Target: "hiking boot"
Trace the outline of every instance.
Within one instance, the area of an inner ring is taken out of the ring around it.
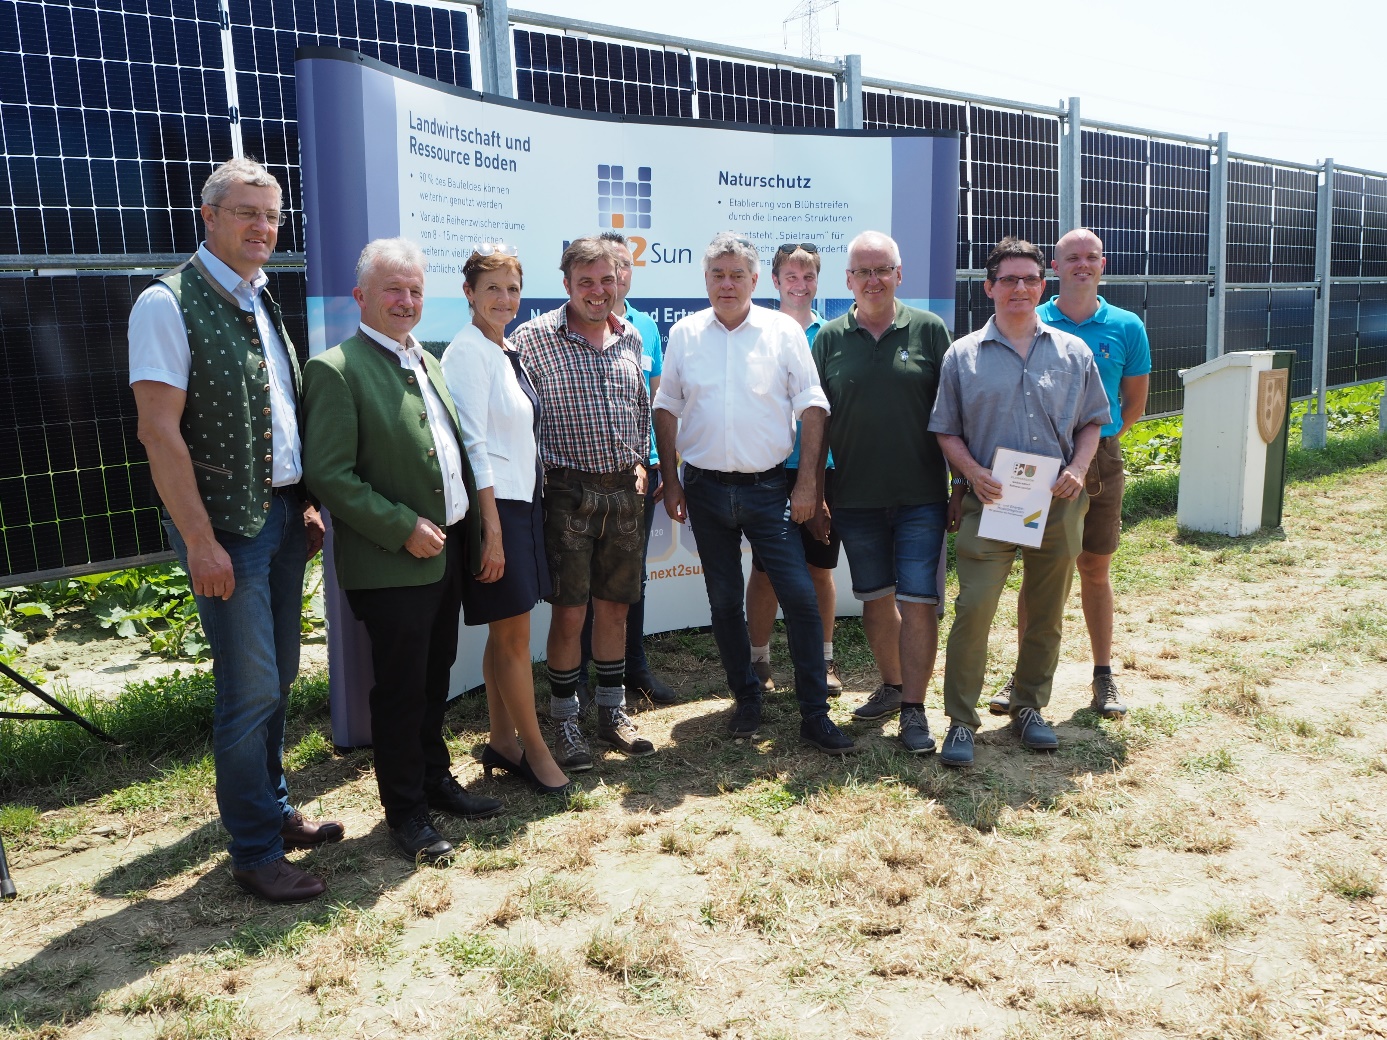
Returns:
[[[1052,751],[1057,749],[1059,742],[1053,729],[1043,718],[1037,709],[1030,707],[1023,707],[1016,710],[1011,719],[1011,727],[1013,732],[1027,749],[1038,751]]]
[[[755,676],[759,683],[762,694],[773,693],[776,687],[773,679],[769,661],[753,661],[752,666]]]
[[[557,721],[555,738],[554,755],[556,763],[564,772],[584,772],[593,769],[593,760],[589,746],[579,725],[578,716]]]
[[[1091,709],[1107,719],[1118,719],[1124,717],[1127,711],[1126,706],[1120,701],[1118,688],[1114,676],[1110,673],[1094,676],[1091,685],[1092,694]]]
[[[653,754],[655,750],[654,745],[648,740],[639,736],[637,729],[622,707],[609,707],[598,705],[598,739],[614,747],[630,757],[643,757]]]
[[[825,661],[826,671],[827,696],[831,698],[835,698],[841,695],[843,688],[843,684],[836,670],[835,663],[831,660]]]
[[[907,752],[911,754],[932,753],[936,747],[936,742],[930,734],[924,706],[920,704],[902,704],[900,712],[899,740]]]
[[[865,703],[854,710],[853,717],[865,721],[883,719],[895,714],[900,710],[902,693],[900,689],[886,684],[880,684]]]
[[[747,738],[754,736],[762,721],[762,710],[760,701],[747,699],[736,702],[728,726],[729,735],[734,739]]]
[[[826,714],[801,720],[800,737],[828,755],[843,755],[857,750],[854,741],[840,730]]]
[[[956,723],[949,726],[940,755],[941,764],[951,767],[963,767],[972,766],[974,759],[974,733],[969,727]]]
[[[1015,682],[1014,675],[1009,675],[1005,683],[989,701],[989,711],[992,715],[1001,716],[1010,716],[1010,701],[1014,690]]]

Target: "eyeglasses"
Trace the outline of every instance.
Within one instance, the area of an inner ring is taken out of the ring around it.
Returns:
[[[1013,290],[1019,283],[1028,289],[1034,289],[1043,285],[1045,281],[1044,276],[1036,275],[1034,276],[1003,276],[995,279],[994,284],[1000,285],[1007,291]]]
[[[230,212],[239,222],[252,223],[263,217],[267,223],[273,226],[280,227],[284,225],[288,215],[279,210],[262,210],[247,206],[228,207],[209,203],[214,208]]]
[[[874,268],[857,268],[849,269],[848,273],[853,276],[862,280],[867,280],[872,278],[883,279],[888,277],[898,269],[899,265],[890,265]]]
[[[514,257],[518,257],[518,250],[515,245],[506,243],[502,240],[484,241],[477,244],[474,248],[474,253],[484,257],[499,255]]]
[[[790,255],[799,250],[812,254],[818,254],[818,247],[813,242],[803,242],[801,243],[785,243],[779,246],[777,252],[781,254]]]

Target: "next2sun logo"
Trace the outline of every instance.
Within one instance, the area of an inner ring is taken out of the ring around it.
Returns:
[[[634,267],[664,264],[693,264],[694,254],[692,248],[668,246],[658,242],[652,242],[642,233],[652,228],[653,180],[651,167],[642,166],[633,168],[615,164],[597,164],[598,226],[622,232],[628,238]]]
[[[627,168],[619,165],[598,164],[598,192],[599,226],[625,232],[651,228],[652,207],[652,173],[650,167],[640,167],[634,170],[634,179],[627,179]]]

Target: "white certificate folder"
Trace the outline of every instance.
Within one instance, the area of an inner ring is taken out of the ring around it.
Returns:
[[[979,536],[990,539],[1034,548],[1041,544],[1052,501],[1051,489],[1057,479],[1062,459],[998,447],[990,474],[1003,485],[1001,498],[996,502],[984,505],[979,525]]]

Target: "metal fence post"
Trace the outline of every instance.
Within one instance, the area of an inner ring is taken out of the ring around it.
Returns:
[[[514,69],[508,0],[481,0],[478,6],[480,56],[482,72],[482,93],[514,98]]]
[[[1211,151],[1209,199],[1208,257],[1211,280],[1206,322],[1206,360],[1211,360],[1224,353],[1225,314],[1226,310],[1226,245],[1228,201],[1229,158],[1228,133],[1220,132],[1215,146]]]
[[[862,129],[864,120],[862,95],[863,91],[861,55],[849,54],[844,57],[841,71],[837,77],[840,85],[841,95],[839,105],[839,128]]]
[[[1082,127],[1080,113],[1080,97],[1070,97],[1065,108],[1064,127],[1059,159],[1059,230],[1061,235],[1082,226]]]
[[[1329,329],[1331,257],[1332,253],[1334,164],[1332,159],[1325,159],[1318,189],[1316,224],[1316,291],[1312,343],[1312,374],[1313,412],[1308,408],[1302,419],[1302,446],[1309,448],[1323,448],[1327,441],[1326,394]]]

